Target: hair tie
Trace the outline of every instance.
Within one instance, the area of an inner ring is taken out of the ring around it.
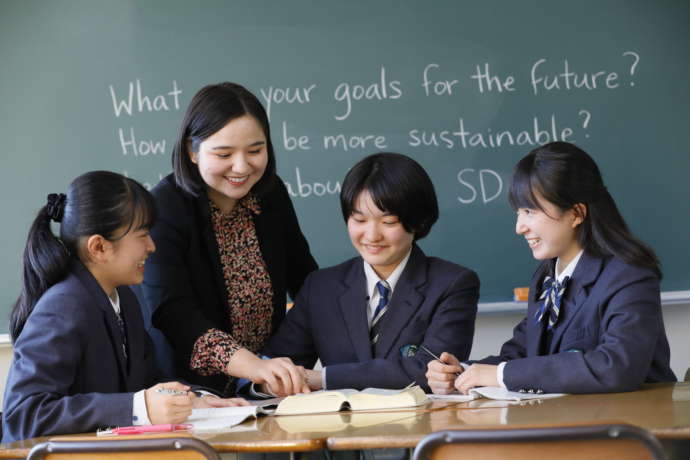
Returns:
[[[61,193],[58,194],[52,193],[47,196],[47,213],[50,219],[56,222],[61,222],[63,217],[65,206],[66,199],[66,195]]]

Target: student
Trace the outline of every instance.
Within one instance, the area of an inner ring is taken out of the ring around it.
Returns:
[[[435,352],[450,350],[464,359],[468,357],[472,342],[479,290],[479,280],[473,271],[444,260],[426,256],[415,242],[427,236],[438,217],[438,206],[433,184],[423,168],[408,156],[391,153],[380,153],[364,158],[349,171],[342,185],[340,197],[342,212],[352,244],[360,255],[339,265],[315,272],[308,277],[285,321],[263,352],[269,356],[286,356],[305,367],[311,389],[363,388],[367,387],[402,388],[413,382],[426,386],[424,373],[431,356],[420,349],[422,345]],[[322,361],[323,371],[311,370],[318,357]]]
[[[517,213],[516,233],[523,236],[535,259],[542,261],[532,278],[527,315],[515,328],[513,337],[503,345],[499,356],[492,356],[461,367],[459,359],[451,353],[442,353],[440,360],[429,362],[427,376],[429,385],[435,393],[445,394],[457,390],[463,393],[476,386],[501,386],[513,391],[582,393],[616,392],[636,390],[645,382],[668,382],[677,380],[669,366],[669,349],[661,311],[659,285],[661,272],[657,258],[652,250],[632,235],[605,186],[598,168],[592,158],[574,145],[563,142],[554,142],[535,149],[516,165],[509,193],[509,201]]]
[[[306,276],[317,267],[298,223],[294,209],[284,184],[275,173],[275,159],[266,112],[257,98],[243,87],[232,82],[205,86],[192,99],[186,112],[172,155],[173,173],[165,178],[152,190],[160,216],[150,233],[158,249],[149,261],[142,290],[155,327],[161,330],[173,347],[176,374],[188,381],[210,387],[227,395],[235,394],[236,378],[246,378],[258,383],[268,382],[281,395],[307,390],[301,370],[286,359],[262,360],[255,355],[279,326],[286,312],[286,293],[295,296]]]
[[[24,255],[22,292],[11,313],[10,330],[14,345],[14,354],[5,389],[3,414],[3,442],[48,435],[94,431],[99,427],[138,424],[179,423],[185,420],[193,407],[247,404],[240,400],[222,400],[213,396],[198,398],[183,384],[175,382],[154,385],[156,380],[150,347],[136,299],[127,285],[142,282],[146,258],[156,249],[147,232],[156,216],[152,197],[140,184],[116,173],[97,171],[81,175],[72,182],[66,195],[52,193],[31,226]],[[51,230],[51,220],[60,224],[60,238],[55,237]],[[166,394],[159,389],[186,391],[183,395]]]

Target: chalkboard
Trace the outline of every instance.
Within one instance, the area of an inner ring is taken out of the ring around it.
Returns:
[[[438,189],[441,219],[421,245],[426,252],[476,269],[482,281],[481,302],[510,300],[513,287],[527,284],[535,265],[523,238],[514,234],[514,215],[506,201],[506,188],[513,164],[537,144],[557,139],[573,141],[596,157],[609,188],[634,232],[656,249],[664,265],[663,291],[690,289],[690,185],[690,155],[686,141],[690,116],[689,1],[674,1],[398,1],[182,1],[4,0],[0,5],[0,127],[2,134],[2,245],[0,255],[0,330],[6,330],[6,313],[19,292],[21,254],[29,224],[48,193],[64,191],[71,178],[91,169],[120,171],[152,187],[171,170],[170,149],[187,103],[204,84],[235,80],[257,93],[269,111],[279,173],[289,187],[305,234],[320,265],[330,266],[354,255],[339,209],[337,194],[346,170],[366,154],[384,150],[410,154],[426,168]]]

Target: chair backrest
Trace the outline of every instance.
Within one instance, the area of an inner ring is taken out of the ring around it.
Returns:
[[[690,382],[690,368],[688,368],[688,370],[686,372],[684,379],[684,381],[688,382],[689,380]]]
[[[56,438],[34,446],[29,453],[27,460],[64,460],[68,459],[81,460],[95,460],[99,459],[112,460],[151,460],[163,458],[173,460],[220,460],[219,454],[207,443],[199,439],[188,436],[173,436],[141,437],[129,436],[114,438]]]
[[[514,459],[518,460],[551,459],[563,460],[570,459],[591,459],[610,460],[619,458],[629,460],[643,459],[664,460],[666,456],[660,443],[649,431],[630,425],[620,424],[570,426],[542,428],[463,430],[450,430],[428,434],[416,447],[413,454],[413,460],[436,460],[451,459],[456,460],[469,459],[473,460]]]

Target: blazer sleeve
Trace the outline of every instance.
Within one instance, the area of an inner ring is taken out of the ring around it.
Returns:
[[[450,283],[444,295],[440,296],[432,317],[428,323],[419,322],[417,327],[426,329],[423,335],[422,345],[435,352],[449,351],[462,360],[467,359],[471,350],[479,291],[479,279],[473,271],[465,269]],[[428,362],[434,359],[420,349],[412,356],[403,357],[397,349],[385,358],[376,358],[369,361],[331,365],[326,368],[326,380],[329,388],[354,388],[359,389],[369,387],[392,388],[402,388],[413,382],[429,391],[425,374]]]
[[[309,245],[301,230],[292,201],[283,182],[279,180],[277,197],[278,195],[279,209],[283,209],[284,235],[284,241],[286,242],[287,260],[287,287],[288,293],[292,299],[295,299],[303,284],[308,274],[316,270],[318,266],[310,251]]]
[[[5,397],[3,418],[4,426],[3,442],[47,435],[95,431],[98,427],[130,425],[132,421],[133,393],[89,393],[71,394],[70,389],[83,373],[98,373],[99,369],[81,369],[82,354],[89,346],[83,332],[91,326],[81,310],[85,307],[64,294],[56,298],[47,306],[33,311],[14,347],[14,359],[9,373]]]
[[[309,296],[314,276],[308,275],[295,300],[294,305],[282,322],[277,332],[270,339],[262,351],[263,355],[270,357],[288,356],[298,365],[311,369],[318,359],[317,352],[312,333],[312,322],[310,318],[310,310],[311,306]]]
[[[504,382],[510,391],[530,387],[547,392],[584,393],[619,392],[636,390],[644,382],[652,361],[656,345],[662,327],[658,278],[650,271],[627,266],[612,276],[605,286],[595,286],[596,293],[589,296],[601,295],[599,303],[585,307],[597,308],[596,314],[590,314],[593,321],[599,321],[599,333],[598,344],[592,349],[583,352],[567,351],[550,355],[530,357],[508,361],[504,370]]]

